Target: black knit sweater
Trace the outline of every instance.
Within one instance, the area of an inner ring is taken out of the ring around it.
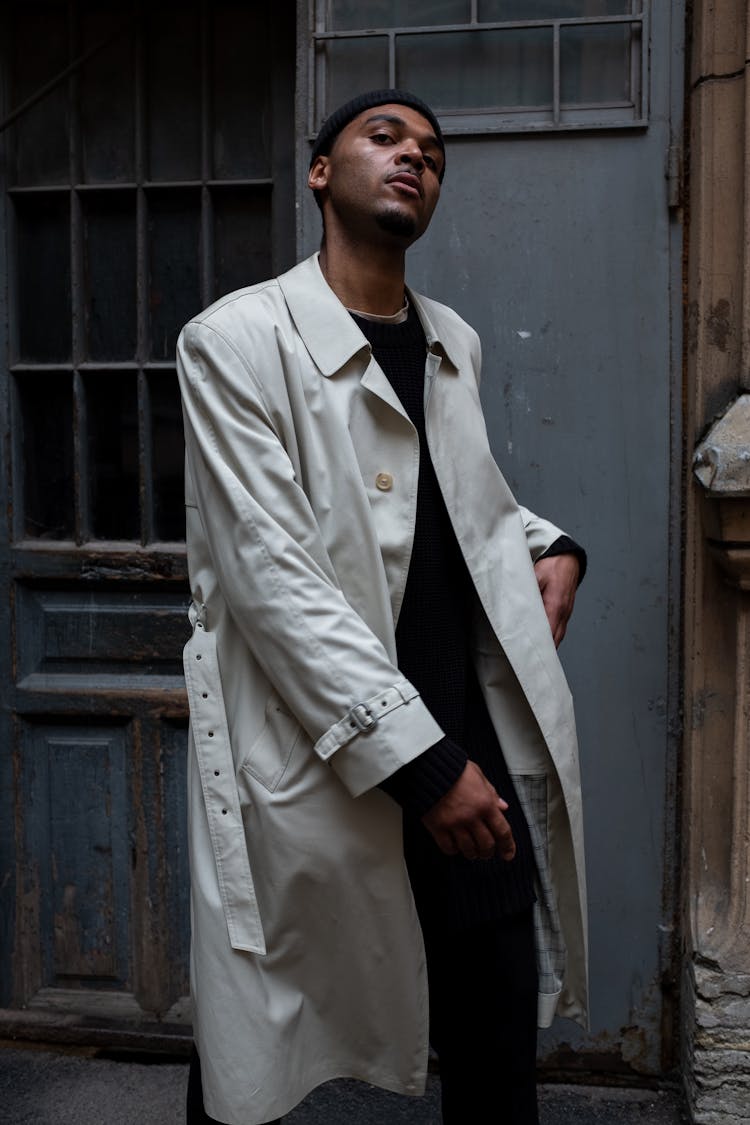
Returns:
[[[470,627],[475,591],[449,518],[430,457],[425,431],[424,394],[426,339],[413,307],[406,321],[396,326],[355,318],[419,435],[420,459],[415,533],[408,577],[396,633],[399,668],[417,689],[447,736],[381,785],[404,809],[405,854],[419,913],[439,914],[442,927],[463,928],[523,910],[534,900],[532,849],[527,825],[521,810],[477,680],[470,651]],[[509,805],[506,815],[513,832],[517,851],[513,860],[466,861],[463,857],[445,857],[419,818],[450,788],[465,767],[467,757],[476,762]]]

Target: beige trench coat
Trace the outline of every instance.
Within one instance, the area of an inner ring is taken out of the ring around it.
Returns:
[[[177,345],[187,451],[186,500],[193,636],[184,653],[192,720],[189,759],[189,836],[192,882],[192,979],[194,1018],[208,1115],[233,1125],[255,1125],[285,1113],[316,1085],[335,1076],[354,1076],[392,1090],[418,1095],[424,1088],[427,1051],[427,994],[422,942],[402,855],[400,810],[376,785],[440,738],[441,730],[396,666],[394,628],[404,592],[415,522],[419,449],[417,434],[359,330],[324,280],[315,256],[279,278],[226,296],[186,326]],[[450,516],[479,595],[474,626],[476,661],[493,721],[531,824],[539,870],[537,917],[540,973],[540,1023],[560,1014],[586,1018],[585,890],[579,777],[572,707],[535,580],[533,562],[561,532],[518,507],[490,453],[478,394],[479,338],[454,312],[430,300],[411,294],[427,335],[426,424],[431,455]]]

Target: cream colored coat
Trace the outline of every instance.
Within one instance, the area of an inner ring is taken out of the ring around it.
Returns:
[[[394,630],[405,587],[415,523],[419,447],[417,435],[364,338],[323,278],[315,257],[277,279],[228,295],[185,327],[177,349],[187,447],[186,503],[193,632],[184,656],[191,709],[189,828],[192,881],[192,981],[195,1025],[208,1115],[233,1125],[256,1125],[289,1111],[313,1086],[345,1074],[412,1095],[423,1091],[427,1052],[427,997],[422,941],[403,860],[399,808],[377,788],[379,782],[437,741],[442,731],[396,666]],[[585,891],[579,778],[572,707],[535,580],[533,562],[561,532],[518,507],[490,453],[478,393],[480,354],[477,336],[452,310],[411,293],[427,336],[426,421],[430,452],[450,516],[479,596],[474,630],[476,659],[488,706],[533,830],[540,876],[537,906],[541,972],[540,1021],[547,1024],[555,1012],[584,1019],[586,1007]]]

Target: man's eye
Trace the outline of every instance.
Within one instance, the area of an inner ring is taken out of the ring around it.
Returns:
[[[389,143],[392,139],[389,134],[383,133],[379,133],[371,136],[371,139],[380,144]]]
[[[428,154],[423,154],[423,159],[426,165],[434,171],[437,167],[437,162],[434,157]]]

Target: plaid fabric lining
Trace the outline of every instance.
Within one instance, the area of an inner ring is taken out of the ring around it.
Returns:
[[[513,782],[529,826],[536,869],[535,887],[537,899],[534,908],[535,932],[540,994],[558,994],[562,987],[566,958],[566,951],[549,868],[547,810],[547,778],[543,775],[529,775],[513,774]]]

